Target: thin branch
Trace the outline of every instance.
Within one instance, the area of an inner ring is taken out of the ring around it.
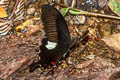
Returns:
[[[76,0],[73,0],[72,3],[71,7],[74,8],[76,4]]]
[[[78,9],[72,8],[71,7],[68,9],[79,12],[79,14],[87,16],[90,16],[103,18],[113,19],[120,20],[120,17],[118,16],[105,15],[104,14],[96,13],[89,12]],[[66,8],[68,7],[62,4],[56,3],[54,3],[62,7]]]
[[[91,16],[96,17],[107,18],[120,20],[120,17],[116,16],[106,15],[98,13],[94,13],[81,10],[73,8],[69,8],[72,10],[76,10],[74,11],[80,12],[81,15]]]

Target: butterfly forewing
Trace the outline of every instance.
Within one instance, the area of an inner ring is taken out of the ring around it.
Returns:
[[[10,3],[10,0],[0,0],[0,6],[6,10],[8,10],[8,7]]]
[[[9,18],[12,18],[14,15],[14,21],[18,21],[19,20],[24,19],[24,13],[25,13],[24,9],[25,11],[24,7],[25,1],[23,0],[15,0],[15,3],[11,14]]]
[[[11,21],[10,21],[6,19],[0,19],[0,36],[6,35],[8,33],[11,28],[11,27],[10,24],[11,26]]]
[[[56,21],[56,14],[53,10],[52,11],[50,7],[42,6],[42,19],[44,26],[45,24],[45,29],[48,40],[52,42],[57,42],[57,34]]]

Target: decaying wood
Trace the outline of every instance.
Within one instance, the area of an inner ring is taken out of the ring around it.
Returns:
[[[5,79],[6,80],[12,73],[12,75],[16,72],[20,70],[25,68],[31,64],[32,64],[35,59],[35,58],[37,55],[36,49],[38,49],[40,47],[41,43],[41,39],[40,35],[36,36],[31,36],[23,38],[17,37],[14,35],[7,35],[9,36],[2,37],[0,40],[0,77],[1,79]]]

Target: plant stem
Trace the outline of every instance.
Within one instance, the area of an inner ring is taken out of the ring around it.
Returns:
[[[105,18],[112,19],[120,20],[120,17],[118,16],[104,15],[106,14],[94,13],[85,11],[78,9],[72,8],[70,7],[69,9],[76,11],[83,15],[95,17]],[[62,7],[66,8],[68,7],[62,4],[56,3],[54,3]]]

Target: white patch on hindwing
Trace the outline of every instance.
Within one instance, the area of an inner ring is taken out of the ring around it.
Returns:
[[[47,45],[44,46],[49,50],[54,49],[57,45],[57,43],[53,42],[47,41]]]

